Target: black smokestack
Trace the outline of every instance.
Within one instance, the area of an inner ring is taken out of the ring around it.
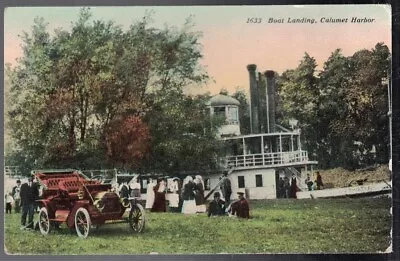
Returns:
[[[268,133],[275,132],[275,75],[274,71],[269,70],[264,73],[264,74],[266,78],[267,98],[267,114],[268,120],[267,127]]]
[[[267,105],[267,98],[266,83],[266,79],[262,73],[258,73],[258,88],[259,94],[258,92],[259,110],[259,117],[260,133],[264,133],[268,132],[268,127],[267,129],[268,124]]]
[[[247,68],[249,72],[250,84],[250,105],[251,129],[251,133],[255,134],[260,133],[259,120],[258,112],[259,106],[259,98],[257,85],[256,70],[257,66],[254,64],[248,64]]]

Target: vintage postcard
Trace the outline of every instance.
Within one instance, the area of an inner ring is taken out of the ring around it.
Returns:
[[[231,254],[390,253],[392,220],[391,207],[391,34],[391,7],[387,5],[315,5],[311,6],[167,6],[81,7],[8,7],[4,13],[4,104],[5,162],[4,177],[5,253],[11,255],[78,255]]]

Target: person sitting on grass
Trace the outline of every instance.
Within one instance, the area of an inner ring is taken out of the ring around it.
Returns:
[[[215,192],[214,195],[214,200],[210,202],[208,210],[208,217],[213,216],[222,216],[226,215],[225,208],[225,203],[221,198],[221,196],[219,192]]]
[[[240,218],[244,218],[248,219],[250,218],[249,211],[249,204],[247,200],[245,199],[243,191],[238,191],[240,192],[237,192],[239,200],[236,201],[231,204],[231,211],[232,215],[235,215]]]

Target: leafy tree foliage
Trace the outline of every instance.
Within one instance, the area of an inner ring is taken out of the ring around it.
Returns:
[[[222,150],[221,148],[222,144],[216,137],[216,132],[221,123],[211,117],[207,107],[207,103],[211,96],[205,95],[193,97],[183,95],[181,92],[170,92],[163,95],[157,95],[158,99],[155,102],[153,109],[147,116],[150,127],[151,125],[152,147],[153,149],[143,166],[143,170],[158,172],[163,172],[173,175],[188,172],[199,173],[219,169]]]
[[[148,127],[143,123],[139,117],[135,116],[126,116],[128,117],[115,119],[110,124],[107,133],[107,155],[110,160],[124,169],[131,169],[137,167],[148,151],[150,138]]]
[[[289,116],[299,120],[299,126],[302,130],[302,134],[305,140],[305,146],[319,162],[321,167],[326,168],[340,166],[352,169],[365,165],[376,163],[386,163],[388,159],[388,120],[386,115],[387,107],[387,86],[382,80],[387,78],[390,65],[390,53],[388,47],[379,42],[373,50],[361,50],[349,57],[343,56],[340,49],[334,51],[325,63],[321,72],[317,74],[315,70],[316,66],[315,60],[306,53],[297,69],[285,71],[279,79],[279,97],[282,101],[283,114],[287,118],[281,118],[282,123],[286,121]],[[370,153],[375,147],[376,153]]]
[[[317,65],[315,59],[306,53],[299,65],[295,70],[290,70],[283,73],[278,82],[280,98],[282,99],[282,108],[284,117],[286,118],[280,120],[285,123],[291,118],[296,118],[299,122],[299,128],[301,129],[306,149],[313,155],[315,155],[317,147],[316,140],[316,136],[318,136],[318,128],[315,128],[318,120],[317,116],[318,108],[318,96],[319,92],[318,87],[318,79],[315,75]]]
[[[30,168],[39,167],[58,167],[101,168],[119,166],[126,168],[153,170],[168,170],[162,166],[171,165],[170,158],[164,158],[163,150],[174,156],[178,146],[180,155],[192,155],[197,158],[195,169],[201,165],[209,166],[211,158],[204,155],[214,155],[218,149],[214,135],[197,130],[199,117],[203,117],[204,106],[200,106],[204,99],[186,98],[182,93],[186,86],[203,83],[209,78],[198,63],[201,58],[200,33],[192,30],[193,24],[190,17],[181,28],[167,27],[158,29],[151,26],[151,14],[146,15],[143,19],[131,25],[126,32],[112,22],[98,21],[91,22],[90,9],[84,8],[70,31],[58,29],[52,38],[46,29],[46,24],[43,19],[36,19],[31,33],[22,34],[24,55],[15,67],[7,67],[7,73],[11,87],[10,93],[11,105],[9,109],[10,127],[15,145],[11,154],[25,159],[24,164]],[[185,133],[193,133],[197,135],[187,135],[185,139],[180,140]],[[143,161],[149,165],[144,168]]]

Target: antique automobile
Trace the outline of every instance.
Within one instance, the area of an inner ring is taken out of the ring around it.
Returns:
[[[91,180],[80,172],[76,170],[49,170],[33,171],[32,173],[36,178],[42,188],[41,197],[38,202],[40,208],[38,225],[42,234],[47,235],[53,228],[58,227],[64,223],[71,229],[75,229],[79,237],[86,238],[92,228],[97,228],[102,225],[112,223],[127,222],[133,232],[142,232],[145,224],[144,208],[133,198],[120,198],[116,193],[111,191],[111,184],[102,184],[96,180]]]

